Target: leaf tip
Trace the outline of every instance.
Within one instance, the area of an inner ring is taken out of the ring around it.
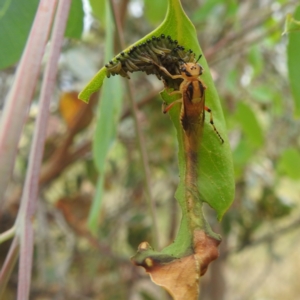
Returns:
[[[85,90],[81,91],[78,95],[78,99],[81,100],[86,103],[89,103],[89,98],[85,92]]]

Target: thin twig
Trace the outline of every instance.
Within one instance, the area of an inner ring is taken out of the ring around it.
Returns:
[[[152,195],[151,189],[150,170],[148,161],[147,152],[145,146],[144,138],[139,124],[138,117],[138,111],[136,103],[134,100],[135,93],[132,85],[126,80],[126,84],[128,88],[130,104],[135,124],[135,128],[137,135],[138,143],[141,155],[142,160],[142,164],[144,172],[148,202],[151,214],[153,226],[152,225],[153,243],[154,246],[157,250],[159,239],[156,212],[155,206],[155,202]],[[113,15],[117,29],[118,38],[121,48],[124,49],[125,47],[124,38],[122,28],[120,21],[118,17],[118,11],[116,6],[113,0],[110,0],[111,7],[112,9]]]
[[[22,195],[21,206],[17,220],[18,229],[21,237],[18,282],[18,300],[28,299],[30,288],[32,264],[34,234],[32,221],[36,210],[38,195],[39,174],[42,161],[47,126],[47,122],[49,114],[49,108],[52,94],[54,89],[58,62],[64,37],[64,33],[69,11],[71,0],[60,0],[58,6],[53,27],[50,47],[49,56],[43,80],[39,104],[40,109],[37,117],[29,161],[23,193]]]

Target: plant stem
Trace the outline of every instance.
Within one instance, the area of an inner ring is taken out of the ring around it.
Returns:
[[[30,102],[31,102],[38,77],[41,63],[45,47],[47,42],[56,5],[57,0],[41,0],[37,12],[30,34],[17,71],[14,82],[5,102],[6,104],[3,110],[0,126],[0,167],[1,171],[0,178],[0,199],[2,199],[13,169],[18,144],[22,130],[28,114]]]
[[[47,122],[49,114],[49,107],[52,93],[54,89],[58,62],[64,37],[65,28],[68,16],[71,0],[60,0],[58,6],[53,27],[49,55],[49,59],[46,68],[43,81],[39,104],[39,111],[36,122],[32,145],[30,153],[29,161],[24,188],[21,201],[21,206],[17,221],[18,231],[20,235],[20,256],[19,265],[18,288],[18,300],[28,299],[30,288],[32,263],[34,238],[33,225],[32,223],[37,206],[38,192],[39,175],[43,154],[47,126]]]

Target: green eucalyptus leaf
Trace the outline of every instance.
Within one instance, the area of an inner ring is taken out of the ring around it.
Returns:
[[[65,36],[69,38],[80,39],[83,31],[83,20],[84,16],[82,0],[72,0],[69,14],[66,27]]]
[[[195,51],[199,50],[200,55],[200,49],[198,44],[197,39],[195,28],[182,9],[181,4],[179,0],[169,0],[169,4],[166,18],[163,22],[158,28],[147,35],[135,43],[126,48],[124,52],[128,51],[135,45],[141,44],[146,41],[153,36],[159,36],[162,34],[169,35],[173,38],[178,40],[179,44],[188,47],[188,45],[194,45],[194,48],[190,48]],[[81,92],[78,97],[83,101],[88,102],[91,95],[95,92],[100,89],[106,76],[106,71],[104,66],[92,79],[87,85]]]
[[[300,114],[300,86],[299,82],[300,74],[300,62],[299,58],[300,40],[300,31],[295,31],[297,32],[290,32],[288,36],[289,39],[287,48],[288,66],[288,71],[290,84],[294,101],[295,107],[295,112],[298,117]],[[300,6],[298,6],[296,10],[294,15],[296,19],[300,19]]]
[[[203,130],[201,144],[199,148],[197,165],[199,178],[198,183],[200,196],[199,201],[206,202],[217,211],[219,221],[234,200],[234,175],[230,148],[227,136],[227,130],[218,95],[206,61],[204,56],[200,62],[205,71],[201,78],[207,87],[205,95],[206,99],[206,105],[212,109],[215,125],[225,141],[223,145],[220,140],[209,123],[209,114],[206,114],[206,118]],[[123,51],[128,51],[133,46],[141,43],[154,36],[159,36],[162,34],[169,35],[187,49],[191,49],[197,54],[203,54],[198,42],[195,28],[184,12],[179,0],[168,0],[169,5],[166,17],[162,24],[152,32]],[[170,111],[170,116],[177,130],[179,166],[180,176],[181,180],[176,193],[176,197],[182,209],[183,216],[176,242],[162,251],[169,254],[176,253],[184,253],[190,245],[191,232],[189,228],[189,222],[186,211],[185,186],[184,182],[186,167],[186,161],[184,149],[183,130],[179,120],[180,105],[175,105]],[[87,101],[91,95],[100,88],[105,77],[105,68],[102,68],[95,76],[82,92],[79,95],[80,99]],[[162,97],[168,103],[175,99],[163,92]]]
[[[147,18],[152,24],[156,24],[162,20],[164,18],[166,9],[167,9],[167,1],[155,0],[144,0],[144,13]]]
[[[0,46],[1,44],[0,53],[0,69],[3,69],[16,63],[20,58],[30,31],[39,2],[38,0],[23,1],[15,0],[2,0],[0,3]]]
[[[278,164],[277,169],[279,173],[287,174],[290,178],[295,179],[299,179],[300,177],[300,155],[299,151],[293,148],[288,148],[290,149],[287,149],[283,152]]]
[[[236,116],[241,126],[243,131],[253,146],[258,147],[259,147],[263,144],[264,138],[262,130],[254,112],[253,111],[247,104],[240,102],[237,107],[237,109]]]
[[[106,26],[105,21],[105,15],[106,11],[105,7],[106,2],[102,0],[103,1],[95,0],[89,0],[89,2],[91,6],[92,10],[92,14],[100,21],[103,26]]]
[[[93,202],[88,221],[88,225],[92,232],[96,232],[97,229],[99,212],[101,208],[103,193],[103,181],[107,156],[114,143],[117,133],[117,126],[121,109],[123,91],[121,83],[121,78],[117,76],[105,81],[98,106],[97,115],[97,122],[93,140],[93,156],[96,167],[100,175],[99,176],[96,191],[97,191]],[[106,27],[107,31],[105,53],[106,58],[112,56],[113,50],[113,25],[111,13],[109,9],[109,5],[106,5]]]
[[[115,77],[110,80],[107,80],[104,85],[102,90],[101,97],[98,107],[97,119],[97,123],[93,141],[93,155],[96,166],[100,174],[102,175],[104,171],[105,163],[107,155],[115,140],[118,122],[121,109],[121,103],[123,91],[120,79],[119,77]]]

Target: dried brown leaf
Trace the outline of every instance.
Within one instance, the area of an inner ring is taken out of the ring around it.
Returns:
[[[153,251],[148,243],[144,242],[139,245],[138,252],[132,259],[133,263],[140,266],[143,266],[150,276],[153,282],[165,288],[172,296],[174,300],[188,300],[198,299],[199,291],[199,286],[200,276],[204,275],[208,267],[209,263],[217,258],[219,254],[218,250],[219,240],[208,235],[202,230],[195,230],[193,237],[193,249],[187,250],[187,254],[182,257],[177,258],[164,254]]]

